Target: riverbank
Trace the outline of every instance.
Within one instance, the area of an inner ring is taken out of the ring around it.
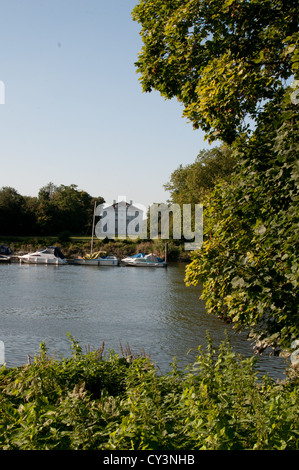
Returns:
[[[59,247],[66,258],[70,259],[82,256],[91,251],[91,237],[73,237],[60,235],[61,236],[41,237],[18,237],[14,236],[6,237],[0,237],[0,243],[9,246],[15,256],[25,254],[47,246],[55,245]],[[138,253],[153,253],[165,260],[165,246],[166,244],[164,240],[133,240],[129,239],[123,240],[99,240],[97,239],[93,241],[93,252],[97,252],[101,251],[104,254],[117,256],[119,259]],[[186,262],[190,261],[190,252],[185,250],[183,242],[171,240],[167,242],[167,261],[179,261]]]
[[[171,373],[161,375],[146,355],[134,356],[129,349],[123,354],[110,353],[106,358],[103,348],[83,353],[82,347],[69,335],[72,341],[72,357],[59,361],[48,355],[46,345],[41,343],[40,351],[29,365],[10,369],[0,368],[0,401],[2,411],[0,417],[0,449],[7,450],[210,450],[297,450],[299,445],[298,430],[298,378],[278,383],[268,377],[258,380],[253,366],[254,359],[244,359],[232,351],[228,342],[223,342],[218,350],[214,350],[209,340],[193,365],[182,371],[174,366]]]

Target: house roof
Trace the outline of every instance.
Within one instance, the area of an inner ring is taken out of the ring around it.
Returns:
[[[124,207],[126,208],[131,207],[133,209],[143,212],[139,207],[133,205],[132,201],[129,203],[123,200],[118,202],[115,201],[109,206],[104,207],[104,211],[105,210],[110,207],[113,207],[114,209],[118,209],[119,205],[120,207]]]

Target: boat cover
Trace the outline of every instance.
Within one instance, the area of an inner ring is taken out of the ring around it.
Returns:
[[[52,254],[56,257],[62,259],[66,258],[65,257],[62,253],[60,249],[57,247],[54,246],[50,246],[45,249],[41,250],[38,251],[43,251],[45,253]]]
[[[140,253],[137,254],[130,257],[133,258],[140,258],[149,259],[150,261],[157,262],[162,262],[162,259],[158,257],[152,253],[151,253],[147,255]]]
[[[82,258],[89,260],[101,258],[106,258],[107,256],[107,252],[103,251],[99,251],[91,254],[87,254]]]
[[[11,255],[12,253],[10,248],[6,246],[2,245],[0,245],[0,254],[7,255]]]

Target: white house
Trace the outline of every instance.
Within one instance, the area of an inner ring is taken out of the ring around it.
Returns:
[[[95,233],[98,238],[126,238],[126,236],[133,238],[141,237],[143,233],[145,224],[143,219],[145,212],[145,208],[140,205],[133,205],[132,199],[129,204],[124,200],[117,202],[114,200],[112,205],[101,204],[96,209],[95,215],[100,217],[100,219],[96,225],[95,229]]]

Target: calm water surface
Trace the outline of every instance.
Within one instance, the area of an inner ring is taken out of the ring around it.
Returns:
[[[5,359],[8,367],[21,365],[27,362],[27,354],[34,356],[39,350],[40,342],[45,341],[50,353],[55,353],[57,357],[70,355],[70,341],[67,336],[68,331],[84,347],[98,348],[105,340],[105,352],[111,349],[120,354],[120,342],[124,348],[128,342],[132,351],[138,353],[143,349],[163,372],[167,371],[175,356],[182,367],[193,361],[197,354],[198,345],[205,345],[208,331],[216,347],[223,340],[227,331],[234,349],[245,356],[252,355],[252,349],[245,336],[234,333],[231,326],[206,313],[203,301],[199,300],[200,288],[184,286],[184,265],[177,263],[171,264],[165,269],[158,269],[123,267],[94,267],[69,265],[61,266],[39,266],[14,263],[9,265],[0,265],[0,339],[5,343]],[[260,359],[258,369],[276,378],[283,378],[286,364],[282,358],[264,356]]]

